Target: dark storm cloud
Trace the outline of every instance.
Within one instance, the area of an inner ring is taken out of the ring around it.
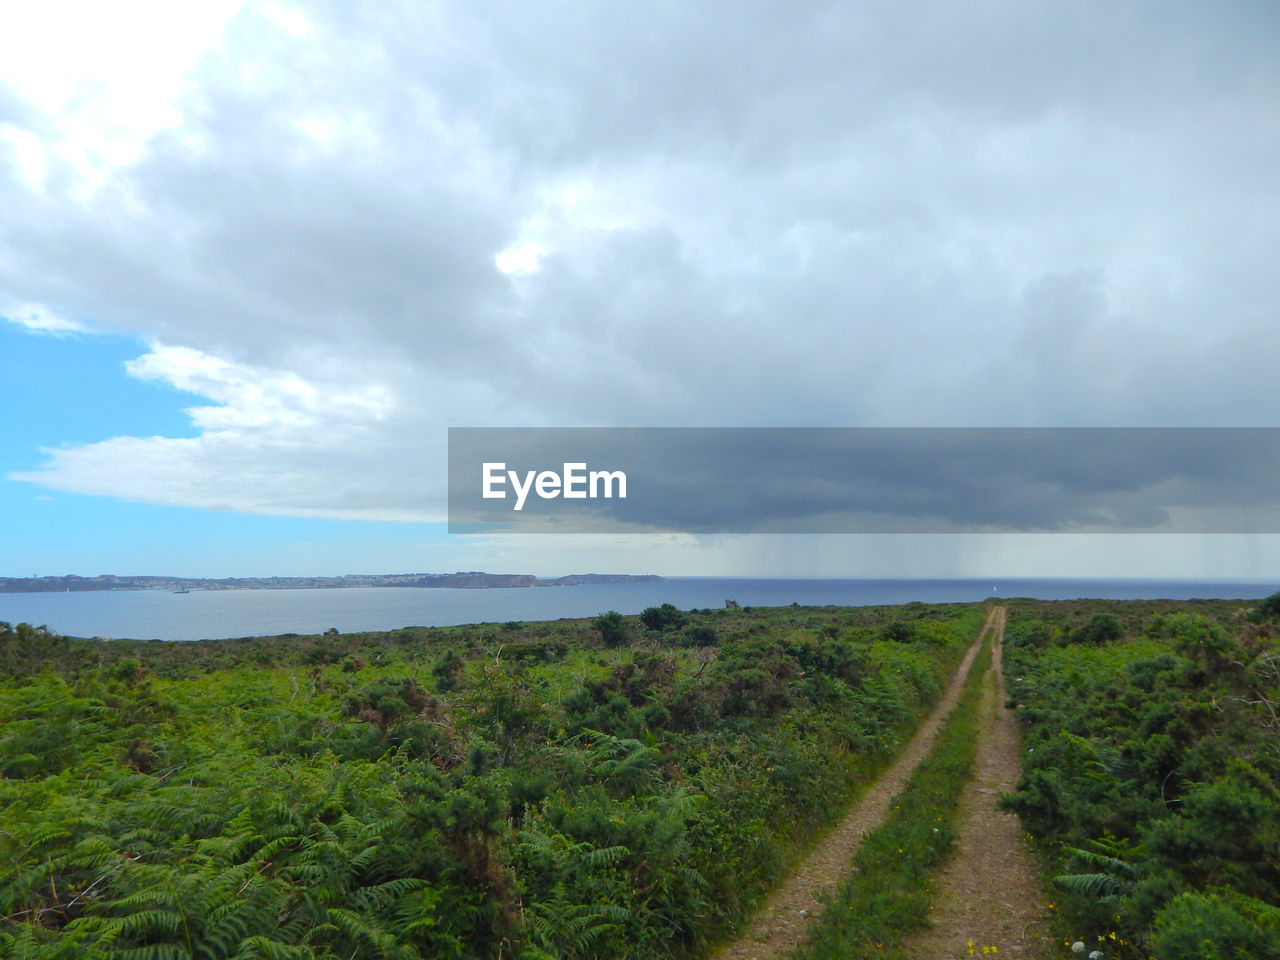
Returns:
[[[817,429],[453,430],[450,434],[450,519],[460,529],[466,524],[494,524],[507,532],[575,532],[615,529],[619,522],[659,530],[704,533],[743,532],[839,533],[854,532],[1280,532],[1280,429],[983,429]],[[530,471],[564,474],[564,463],[580,463],[576,473],[623,471],[627,492],[568,501],[554,492],[542,497],[527,481]],[[502,480],[489,486],[502,497],[484,497],[485,463]],[[516,486],[529,491],[519,501]]]

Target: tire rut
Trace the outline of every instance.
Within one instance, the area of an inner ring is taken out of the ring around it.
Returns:
[[[746,931],[711,954],[711,960],[774,960],[785,956],[806,939],[810,927],[819,919],[824,905],[819,895],[832,890],[851,870],[852,859],[864,836],[884,822],[892,801],[906,783],[917,765],[927,754],[942,723],[956,703],[970,668],[988,634],[1003,628],[1003,608],[992,608],[979,634],[965,654],[942,697],[886,771],[871,784],[843,818],[800,863],[754,915]]]
[[[1021,741],[1012,711],[1005,709],[1006,691],[1001,657],[1006,611],[1000,610],[990,674],[985,681],[973,778],[961,795],[957,823],[958,840],[955,855],[938,878],[934,902],[929,915],[930,928],[908,939],[904,946],[909,956],[921,960],[991,954],[1011,960],[1027,960],[1045,955],[1049,914],[1041,885],[1026,849],[1024,832],[1016,816],[996,809],[999,793],[1012,790],[1020,774]]]

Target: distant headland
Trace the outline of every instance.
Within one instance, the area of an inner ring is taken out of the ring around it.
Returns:
[[[664,579],[658,575],[594,574],[576,574],[553,578],[542,578],[527,574],[494,574],[476,571],[443,574],[361,574],[332,577],[299,577],[187,578],[167,576],[127,576],[103,575],[88,577],[73,575],[21,578],[0,578],[0,593],[73,592],[121,590],[165,590],[177,592],[244,590],[321,589],[364,587],[465,588],[471,589],[568,586],[586,584],[660,582]]]

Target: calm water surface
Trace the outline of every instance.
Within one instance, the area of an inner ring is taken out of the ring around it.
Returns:
[[[321,632],[333,626],[342,632],[470,623],[588,617],[610,609],[632,615],[649,606],[671,603],[682,609],[723,606],[728,597],[744,605],[875,605],[913,602],[972,602],[994,597],[1145,599],[1260,598],[1280,590],[1276,582],[1024,579],[986,580],[820,580],[676,578],[656,583],[606,584],[536,588],[463,589],[377,588],[294,590],[194,591],[185,595],[158,591],[0,594],[0,621],[34,623],[66,635],[173,640]]]

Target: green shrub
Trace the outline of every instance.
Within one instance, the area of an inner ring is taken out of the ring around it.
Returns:
[[[1205,892],[1186,892],[1172,899],[1156,917],[1151,949],[1163,960],[1277,960],[1280,956],[1280,909],[1229,889],[1215,889]]]
[[[630,640],[626,622],[622,615],[615,611],[607,611],[594,618],[591,627],[599,632],[603,643],[611,648],[625,645]]]
[[[688,622],[688,617],[672,604],[666,602],[659,607],[648,607],[640,615],[640,621],[647,629],[662,632],[668,632],[683,628]]]

